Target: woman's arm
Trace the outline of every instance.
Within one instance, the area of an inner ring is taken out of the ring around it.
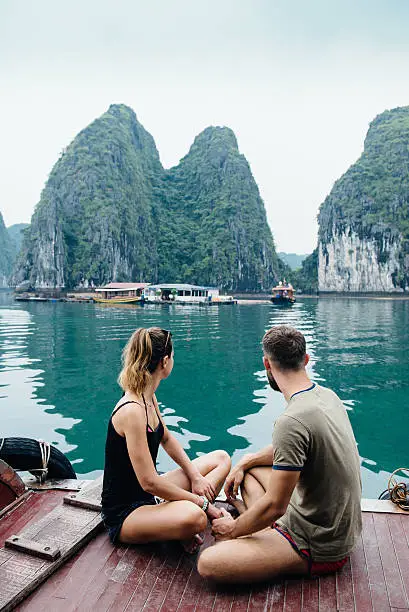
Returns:
[[[146,435],[146,419],[144,413],[133,410],[128,412],[124,418],[122,429],[125,435],[128,452],[135,474],[144,490],[168,501],[185,500],[191,501],[201,507],[203,506],[203,499],[197,494],[187,491],[168,481],[160,477],[157,473],[149,451]]]

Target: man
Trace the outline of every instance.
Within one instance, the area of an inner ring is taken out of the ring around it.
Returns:
[[[256,453],[243,457],[230,473],[226,481],[225,489],[227,497],[241,513],[236,520],[223,510],[223,517],[213,521],[212,527],[217,543],[203,552],[199,559],[198,570],[203,577],[223,582],[248,582],[268,580],[280,574],[316,575],[334,571],[345,563],[361,532],[361,491],[360,464],[354,435],[344,406],[335,393],[310,381],[305,369],[310,357],[306,353],[305,337],[298,331],[288,326],[277,326],[268,331],[263,338],[263,360],[272,389],[282,392],[287,402],[286,410],[276,421],[273,433],[272,445]],[[240,485],[243,502],[235,499]]]

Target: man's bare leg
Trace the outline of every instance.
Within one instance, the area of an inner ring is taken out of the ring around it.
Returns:
[[[268,528],[252,535],[218,543],[206,549],[201,555],[198,562],[198,571],[201,576],[216,582],[231,583],[243,583],[269,580],[281,574],[306,575],[308,571],[308,562],[295,552],[290,543],[280,534],[275,530]]]
[[[271,467],[255,467],[245,472],[244,478],[240,488],[240,490],[243,501],[239,500],[228,500],[237,510],[241,514],[265,494],[267,487],[268,479],[271,473]]]

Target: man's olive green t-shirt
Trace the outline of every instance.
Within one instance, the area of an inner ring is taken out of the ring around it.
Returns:
[[[361,488],[360,463],[353,431],[344,405],[333,391],[314,384],[310,389],[293,394],[284,413],[277,419],[273,433],[274,469],[300,471],[300,476],[286,512],[277,523],[287,531],[300,549],[310,549],[314,561],[337,561],[348,555],[354,547],[361,532]]]

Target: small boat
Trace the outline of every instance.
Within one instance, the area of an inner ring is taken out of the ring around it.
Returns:
[[[142,302],[142,300],[140,296],[139,297],[135,296],[135,297],[130,296],[128,297],[121,297],[105,298],[101,298],[93,297],[93,301],[97,303],[110,304],[125,304]]]
[[[285,306],[295,304],[296,300],[294,296],[294,289],[292,285],[284,280],[279,282],[277,286],[273,287],[272,292],[271,302],[276,305],[280,305]]]
[[[106,304],[128,304],[143,303],[142,293],[144,288],[147,287],[147,283],[115,283],[113,282],[96,289],[96,296],[93,296],[93,301],[97,303]]]

